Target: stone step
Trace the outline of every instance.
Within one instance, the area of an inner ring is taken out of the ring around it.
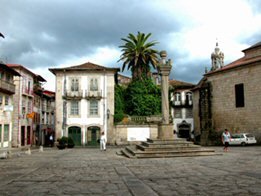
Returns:
[[[193,146],[195,145],[191,142],[165,142],[161,143],[159,142],[155,143],[147,142],[141,142],[141,145],[148,147],[161,147],[176,146],[182,146],[184,147]]]
[[[171,144],[175,143],[173,144],[186,143],[194,143],[189,141],[188,141],[184,138],[167,139],[153,139],[147,138],[147,142],[150,143],[158,144],[158,143],[162,144],[166,143],[167,144]]]
[[[178,145],[153,145],[145,146],[141,144],[137,144],[139,145],[136,145],[137,149],[144,151],[162,151],[163,149],[166,150],[187,150],[198,149],[201,147],[197,145],[186,145],[182,146]]]
[[[154,140],[148,139],[147,140],[146,142],[141,142],[141,144],[138,144],[134,146],[130,146],[124,147],[126,148],[121,151],[121,154],[129,158],[159,158],[176,157],[197,156],[201,156],[222,155],[217,153],[212,149],[206,148],[202,148],[201,146],[193,144],[192,142],[189,142],[184,139],[163,139],[165,140],[158,139]]]
[[[137,152],[139,151],[134,152],[130,152],[130,149],[124,148],[126,149],[121,150],[121,154],[129,158],[135,158],[133,159],[140,158],[167,158],[180,157],[184,157],[203,156],[209,156],[222,155],[221,153],[217,153],[212,150],[191,151],[179,151],[165,152],[167,151],[161,152],[148,153],[146,152]]]

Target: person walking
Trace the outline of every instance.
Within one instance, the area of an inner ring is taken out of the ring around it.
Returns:
[[[227,129],[226,128],[222,135],[222,142],[224,145],[224,149],[223,147],[224,152],[227,152],[228,151],[229,141],[231,140],[231,136]]]
[[[54,144],[54,139],[52,133],[49,138],[50,144],[52,148]]]
[[[106,151],[106,138],[104,132],[101,133],[100,142],[100,150],[102,150]]]

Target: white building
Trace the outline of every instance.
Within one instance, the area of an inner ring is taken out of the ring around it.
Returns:
[[[113,131],[114,98],[114,89],[116,74],[119,70],[118,68],[108,68],[88,62],[81,65],[63,68],[52,68],[48,69],[56,76],[56,98],[55,102],[56,110],[56,129],[56,138],[59,138],[63,136],[68,136],[72,138],[77,146],[91,145],[96,145],[102,131],[104,133],[110,143],[110,135]]]
[[[184,138],[189,138],[193,137],[194,124],[193,117],[193,110],[192,94],[191,89],[196,85],[189,83],[185,82],[176,80],[170,80],[169,83],[171,95],[170,96],[170,103],[171,105],[170,110],[173,120],[173,130],[175,130],[178,136]]]

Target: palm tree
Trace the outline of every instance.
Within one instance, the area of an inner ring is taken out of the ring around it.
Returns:
[[[5,38],[3,34],[0,32],[0,37],[1,37]]]
[[[123,61],[122,71],[124,71],[126,65],[128,70],[131,69],[132,73],[132,76],[133,80],[138,79],[142,79],[144,76],[147,77],[150,75],[150,66],[151,64],[154,69],[156,67],[158,60],[158,51],[151,48],[158,43],[154,41],[150,42],[147,42],[148,38],[152,35],[150,33],[146,35],[143,33],[138,32],[137,36],[136,37],[132,34],[130,33],[127,38],[122,38],[122,39],[125,43],[124,45],[118,46],[123,49],[121,51],[123,52],[119,60],[117,61]]]

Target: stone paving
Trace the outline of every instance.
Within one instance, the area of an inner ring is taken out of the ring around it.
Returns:
[[[248,146],[246,147],[231,147],[230,151],[220,156],[187,157],[148,159],[130,159],[116,155],[120,148],[110,147],[105,151],[101,151],[96,148],[79,148],[60,150],[53,148],[44,148],[43,153],[33,149],[31,155],[23,154],[7,159],[0,159],[0,195],[17,195],[21,196],[40,195],[110,195],[127,196],[136,195],[140,196],[153,195],[235,195],[261,195],[261,146]],[[212,147],[218,152],[222,152],[222,147]]]

